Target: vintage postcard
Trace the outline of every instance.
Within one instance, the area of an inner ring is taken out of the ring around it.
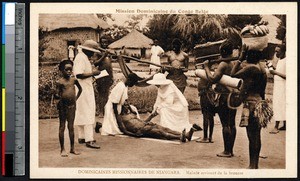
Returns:
[[[297,177],[297,51],[297,3],[273,2],[247,3],[237,3],[30,3],[30,178],[238,178],[290,178]]]

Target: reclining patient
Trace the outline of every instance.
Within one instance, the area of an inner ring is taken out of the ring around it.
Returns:
[[[179,140],[182,142],[186,142],[186,140],[190,141],[192,137],[195,128],[191,128],[189,132],[186,133],[186,132],[185,128],[181,133],[170,129],[151,122],[150,122],[152,118],[153,118],[158,114],[151,114],[146,120],[142,120],[138,118],[136,114],[132,109],[129,104],[126,104],[122,106],[122,110],[121,114],[117,116],[117,122],[120,130],[125,134],[130,136],[139,137],[145,137],[161,139],[170,140]]]

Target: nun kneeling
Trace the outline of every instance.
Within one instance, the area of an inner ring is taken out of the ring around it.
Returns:
[[[154,85],[158,87],[158,94],[154,105],[152,114],[158,113],[160,117],[159,125],[169,128],[173,130],[181,132],[184,128],[189,130],[192,126],[189,122],[189,118],[188,103],[186,99],[179,89],[175,85],[172,80],[166,79],[165,75],[161,73],[156,73],[152,80],[147,81],[148,84]]]

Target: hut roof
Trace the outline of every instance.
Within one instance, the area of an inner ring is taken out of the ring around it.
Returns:
[[[85,27],[96,29],[99,25],[99,28],[105,29],[109,28],[109,25],[104,21],[98,18],[92,14],[40,14],[39,17],[39,26],[44,28],[50,31],[63,28],[87,28]]]
[[[276,38],[277,32],[276,33],[277,27],[278,27],[281,20],[275,16],[273,15],[262,15],[262,21],[267,21],[269,24],[267,26],[269,30],[268,39],[269,43],[277,44],[281,44],[281,40],[280,40]]]
[[[128,34],[122,38],[114,42],[108,46],[109,48],[113,49],[117,49],[123,47],[121,46],[125,46],[127,48],[150,48],[153,43],[153,40],[149,38],[143,34],[134,29]]]

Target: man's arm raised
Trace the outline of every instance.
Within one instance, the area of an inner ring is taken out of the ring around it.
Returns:
[[[219,82],[219,81],[223,75],[227,65],[225,62],[221,62],[218,67],[215,71],[213,75],[210,70],[208,63],[209,65],[209,61],[207,59],[204,63],[204,68],[208,79],[211,83],[215,83]]]

